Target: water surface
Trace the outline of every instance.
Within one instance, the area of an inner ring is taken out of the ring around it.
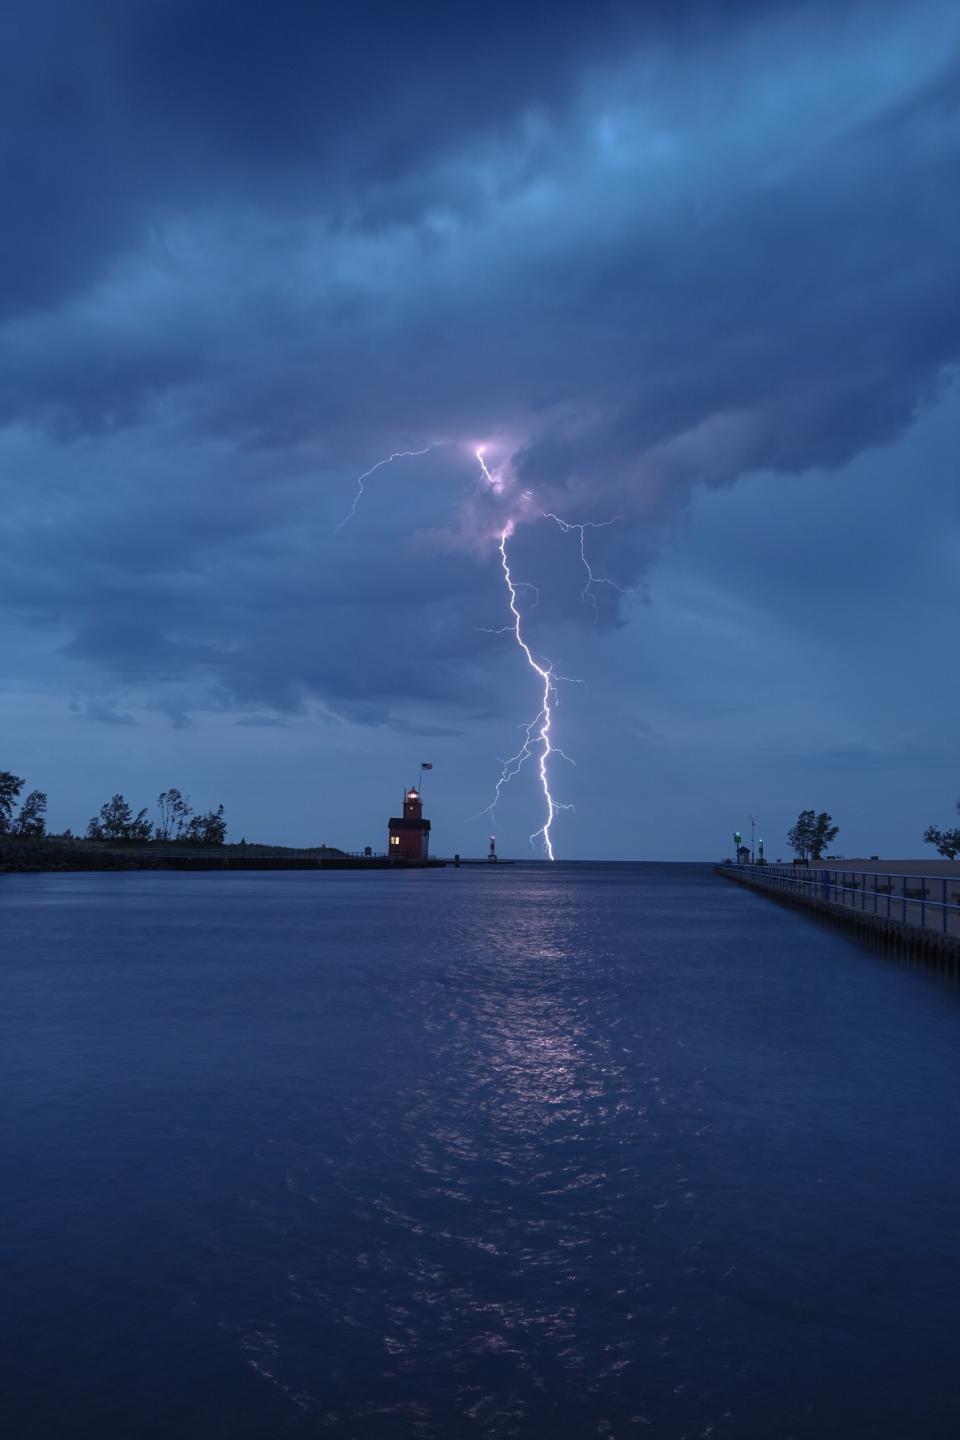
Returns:
[[[5,1434],[14,1437],[405,1436],[902,1437],[960,1433],[954,1352],[960,1270],[960,1001],[953,987],[714,877],[707,867],[633,865],[389,873],[0,876],[0,1048],[4,1302],[0,1314]]]

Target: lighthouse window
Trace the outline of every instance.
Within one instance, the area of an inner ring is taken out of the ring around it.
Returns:
[[[395,835],[390,836],[390,843],[395,846],[399,844],[399,836]]]

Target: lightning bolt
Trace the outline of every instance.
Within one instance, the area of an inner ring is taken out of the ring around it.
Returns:
[[[480,447],[475,452],[476,459],[479,463],[483,476],[492,489],[498,494],[502,492],[503,487],[503,483],[499,476],[492,474],[487,465],[484,458],[484,447]]]
[[[517,644],[531,669],[535,672],[542,684],[541,706],[537,715],[526,728],[524,742],[516,756],[506,762],[496,787],[496,797],[491,808],[495,808],[502,786],[518,772],[525,760],[532,756],[534,747],[539,747],[538,771],[546,805],[546,819],[543,825],[529,837],[532,844],[541,837],[548,860],[555,860],[551,831],[557,811],[573,807],[555,802],[550,787],[549,760],[552,753],[564,754],[551,743],[553,712],[557,701],[556,676],[552,663],[540,665],[523,636],[521,614],[517,604],[518,583],[513,580],[507,554],[507,542],[514,530],[514,522],[508,521],[500,536],[499,550],[504,578],[509,596],[509,608],[513,618],[512,630]]]
[[[507,554],[507,544],[515,529],[513,520],[508,520],[500,533],[498,547],[512,622],[493,633],[511,633],[527,664],[536,675],[542,687],[540,710],[525,727],[523,743],[517,753],[505,761],[495,787],[494,799],[486,811],[495,822],[495,812],[503,788],[536,753],[538,774],[546,806],[545,823],[529,837],[532,845],[540,838],[548,860],[555,861],[551,830],[558,811],[572,808],[555,800],[550,787],[550,757],[555,754],[573,763],[565,753],[552,743],[553,714],[558,702],[557,681],[568,677],[559,676],[550,661],[538,662],[524,637],[521,611],[518,604],[518,590],[528,588],[534,592],[536,605],[540,598],[535,586],[514,579]],[[490,472],[481,446],[475,453],[484,478],[497,494],[504,488],[498,477]]]
[[[541,690],[540,708],[533,719],[523,727],[524,739],[517,753],[503,762],[491,805],[478,814],[489,814],[493,818],[504,786],[515,777],[527,760],[536,758],[537,770],[546,808],[544,824],[529,837],[532,845],[541,840],[546,857],[552,862],[555,858],[551,832],[557,813],[575,808],[555,800],[551,789],[550,762],[553,755],[574,763],[552,740],[554,713],[559,702],[557,682],[584,683],[558,673],[549,659],[537,660],[524,636],[522,616],[517,596],[522,589],[532,591],[534,609],[540,600],[539,590],[529,582],[514,579],[508,558],[507,545],[515,530],[515,519],[508,519],[499,533],[498,551],[508,597],[509,623],[495,630],[478,627],[487,633],[512,635],[527,664],[537,677]],[[555,521],[564,532],[579,531],[580,556],[588,577],[582,595],[590,598],[597,616],[596,598],[591,587],[601,584],[609,585],[624,594],[620,587],[606,577],[594,575],[585,551],[585,529],[613,525],[619,517],[604,522],[570,523],[551,513],[543,516]],[[357,477],[357,490],[351,507],[333,533],[338,534],[355,515],[365,490],[365,481],[381,468],[399,459],[420,457],[451,441],[431,441],[421,449],[394,452],[378,461]],[[502,495],[506,487],[503,478],[486,464],[483,446],[474,451],[484,481],[497,496]],[[520,497],[525,503],[533,500],[532,492],[524,491]]]
[[[421,449],[417,450],[406,450],[392,453],[378,461],[367,470],[357,477],[357,491],[350,510],[335,528],[333,534],[338,534],[350,520],[354,518],[365,489],[364,482],[378,470],[396,460],[403,458],[412,458],[422,456],[446,442],[442,441],[433,441]]]
[[[595,575],[587,556],[585,548],[585,529],[607,528],[621,521],[623,516],[615,516],[608,520],[600,522],[573,523],[564,520],[553,512],[543,512],[543,518],[554,520],[564,533],[578,532],[580,557],[588,578],[580,595],[585,602],[588,598],[594,610],[594,622],[598,620],[599,614],[596,597],[593,587],[597,585],[607,585],[622,595],[633,593],[607,577]]]

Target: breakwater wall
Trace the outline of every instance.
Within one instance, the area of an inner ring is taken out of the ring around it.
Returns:
[[[387,870],[444,868],[446,860],[404,860],[386,855],[351,854],[331,848],[297,849],[286,847],[251,846],[193,847],[152,843],[133,844],[38,838],[23,839],[0,836],[0,873],[121,870],[236,871],[267,870]]]
[[[173,856],[158,858],[153,868],[181,870],[312,870],[393,870],[443,868],[447,862],[442,860],[399,860],[386,857],[352,857],[348,856],[327,858],[297,857],[245,857]]]
[[[960,977],[960,903],[946,899],[955,892],[944,887],[942,900],[931,899],[932,885],[925,883],[925,877],[826,871],[801,867],[796,871],[781,868],[722,864],[714,867],[717,874],[791,908],[808,912],[826,923],[853,934],[887,953],[924,961]]]

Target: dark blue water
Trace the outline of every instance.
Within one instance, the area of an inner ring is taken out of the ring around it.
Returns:
[[[609,866],[355,874],[0,876],[0,1048],[2,1171],[0,1347],[6,1437],[397,1436],[903,1437],[960,1434],[956,1349],[960,1271],[960,995],[946,983],[877,954],[696,867]]]

